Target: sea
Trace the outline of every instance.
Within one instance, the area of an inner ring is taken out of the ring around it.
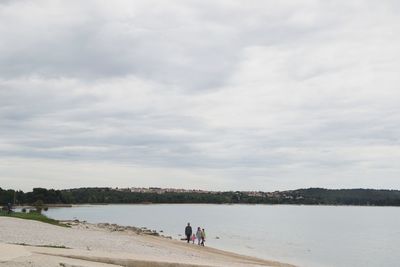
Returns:
[[[206,246],[213,247],[246,255],[293,264],[297,266],[312,267],[355,267],[400,266],[400,207],[323,206],[285,205],[239,205],[197,204],[137,204],[121,205],[84,205],[61,208],[51,208],[45,213],[49,217],[62,220],[73,219],[84,220],[91,223],[114,223],[127,226],[147,227],[179,240],[184,237],[184,229],[187,223],[191,223],[194,231],[198,227],[204,228],[206,233]]]

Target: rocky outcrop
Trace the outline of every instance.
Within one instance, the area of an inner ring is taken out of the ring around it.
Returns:
[[[133,233],[139,235],[145,235],[158,236],[167,238],[171,239],[172,237],[168,236],[160,235],[160,233],[155,230],[148,229],[145,227],[140,227],[142,228],[131,226],[122,226],[117,224],[103,223],[92,224],[85,221],[81,221],[74,219],[76,220],[62,221],[61,223],[65,224],[70,227],[77,228],[83,228],[87,229],[92,228],[98,228],[111,232],[128,232]]]

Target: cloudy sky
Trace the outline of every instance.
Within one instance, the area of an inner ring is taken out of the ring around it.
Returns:
[[[0,1],[0,187],[29,190],[33,187],[64,188],[87,186],[152,186],[225,190],[280,190],[304,187],[400,189],[400,2],[396,0],[378,1],[327,1],[321,0],[289,1],[189,1],[43,1]]]

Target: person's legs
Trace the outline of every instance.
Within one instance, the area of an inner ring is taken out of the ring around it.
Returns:
[[[191,242],[190,241],[190,235],[187,235],[187,243]]]

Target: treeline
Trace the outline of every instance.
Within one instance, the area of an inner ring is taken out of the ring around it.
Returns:
[[[302,189],[291,191],[291,195],[293,195],[295,199],[301,196],[304,198],[305,204],[318,204],[341,205],[362,205],[385,206],[400,206],[400,190],[385,190],[363,189],[343,189],[337,190],[318,188],[311,188],[309,189]]]
[[[30,192],[26,192],[10,190],[4,190],[0,188],[0,204],[4,205],[10,203],[20,205],[31,205],[38,202],[49,204],[100,204],[123,203],[127,204],[142,203],[203,203],[226,204],[242,203],[243,204],[293,204],[316,205],[361,205],[384,206],[400,206],[400,191],[396,190],[351,189],[346,189],[336,190],[317,188],[302,189],[289,191],[269,192],[242,192],[238,191],[234,192],[183,192],[147,193],[131,192],[128,190],[120,190],[108,188],[83,188],[63,190],[59,190],[39,188],[35,188]]]
[[[39,201],[48,204],[68,204],[69,202],[64,197],[64,193],[60,190],[49,189],[41,188],[34,188],[31,192],[27,192],[11,190],[4,190],[0,187],[0,204],[5,205],[9,203],[22,205],[25,204],[33,204]]]

